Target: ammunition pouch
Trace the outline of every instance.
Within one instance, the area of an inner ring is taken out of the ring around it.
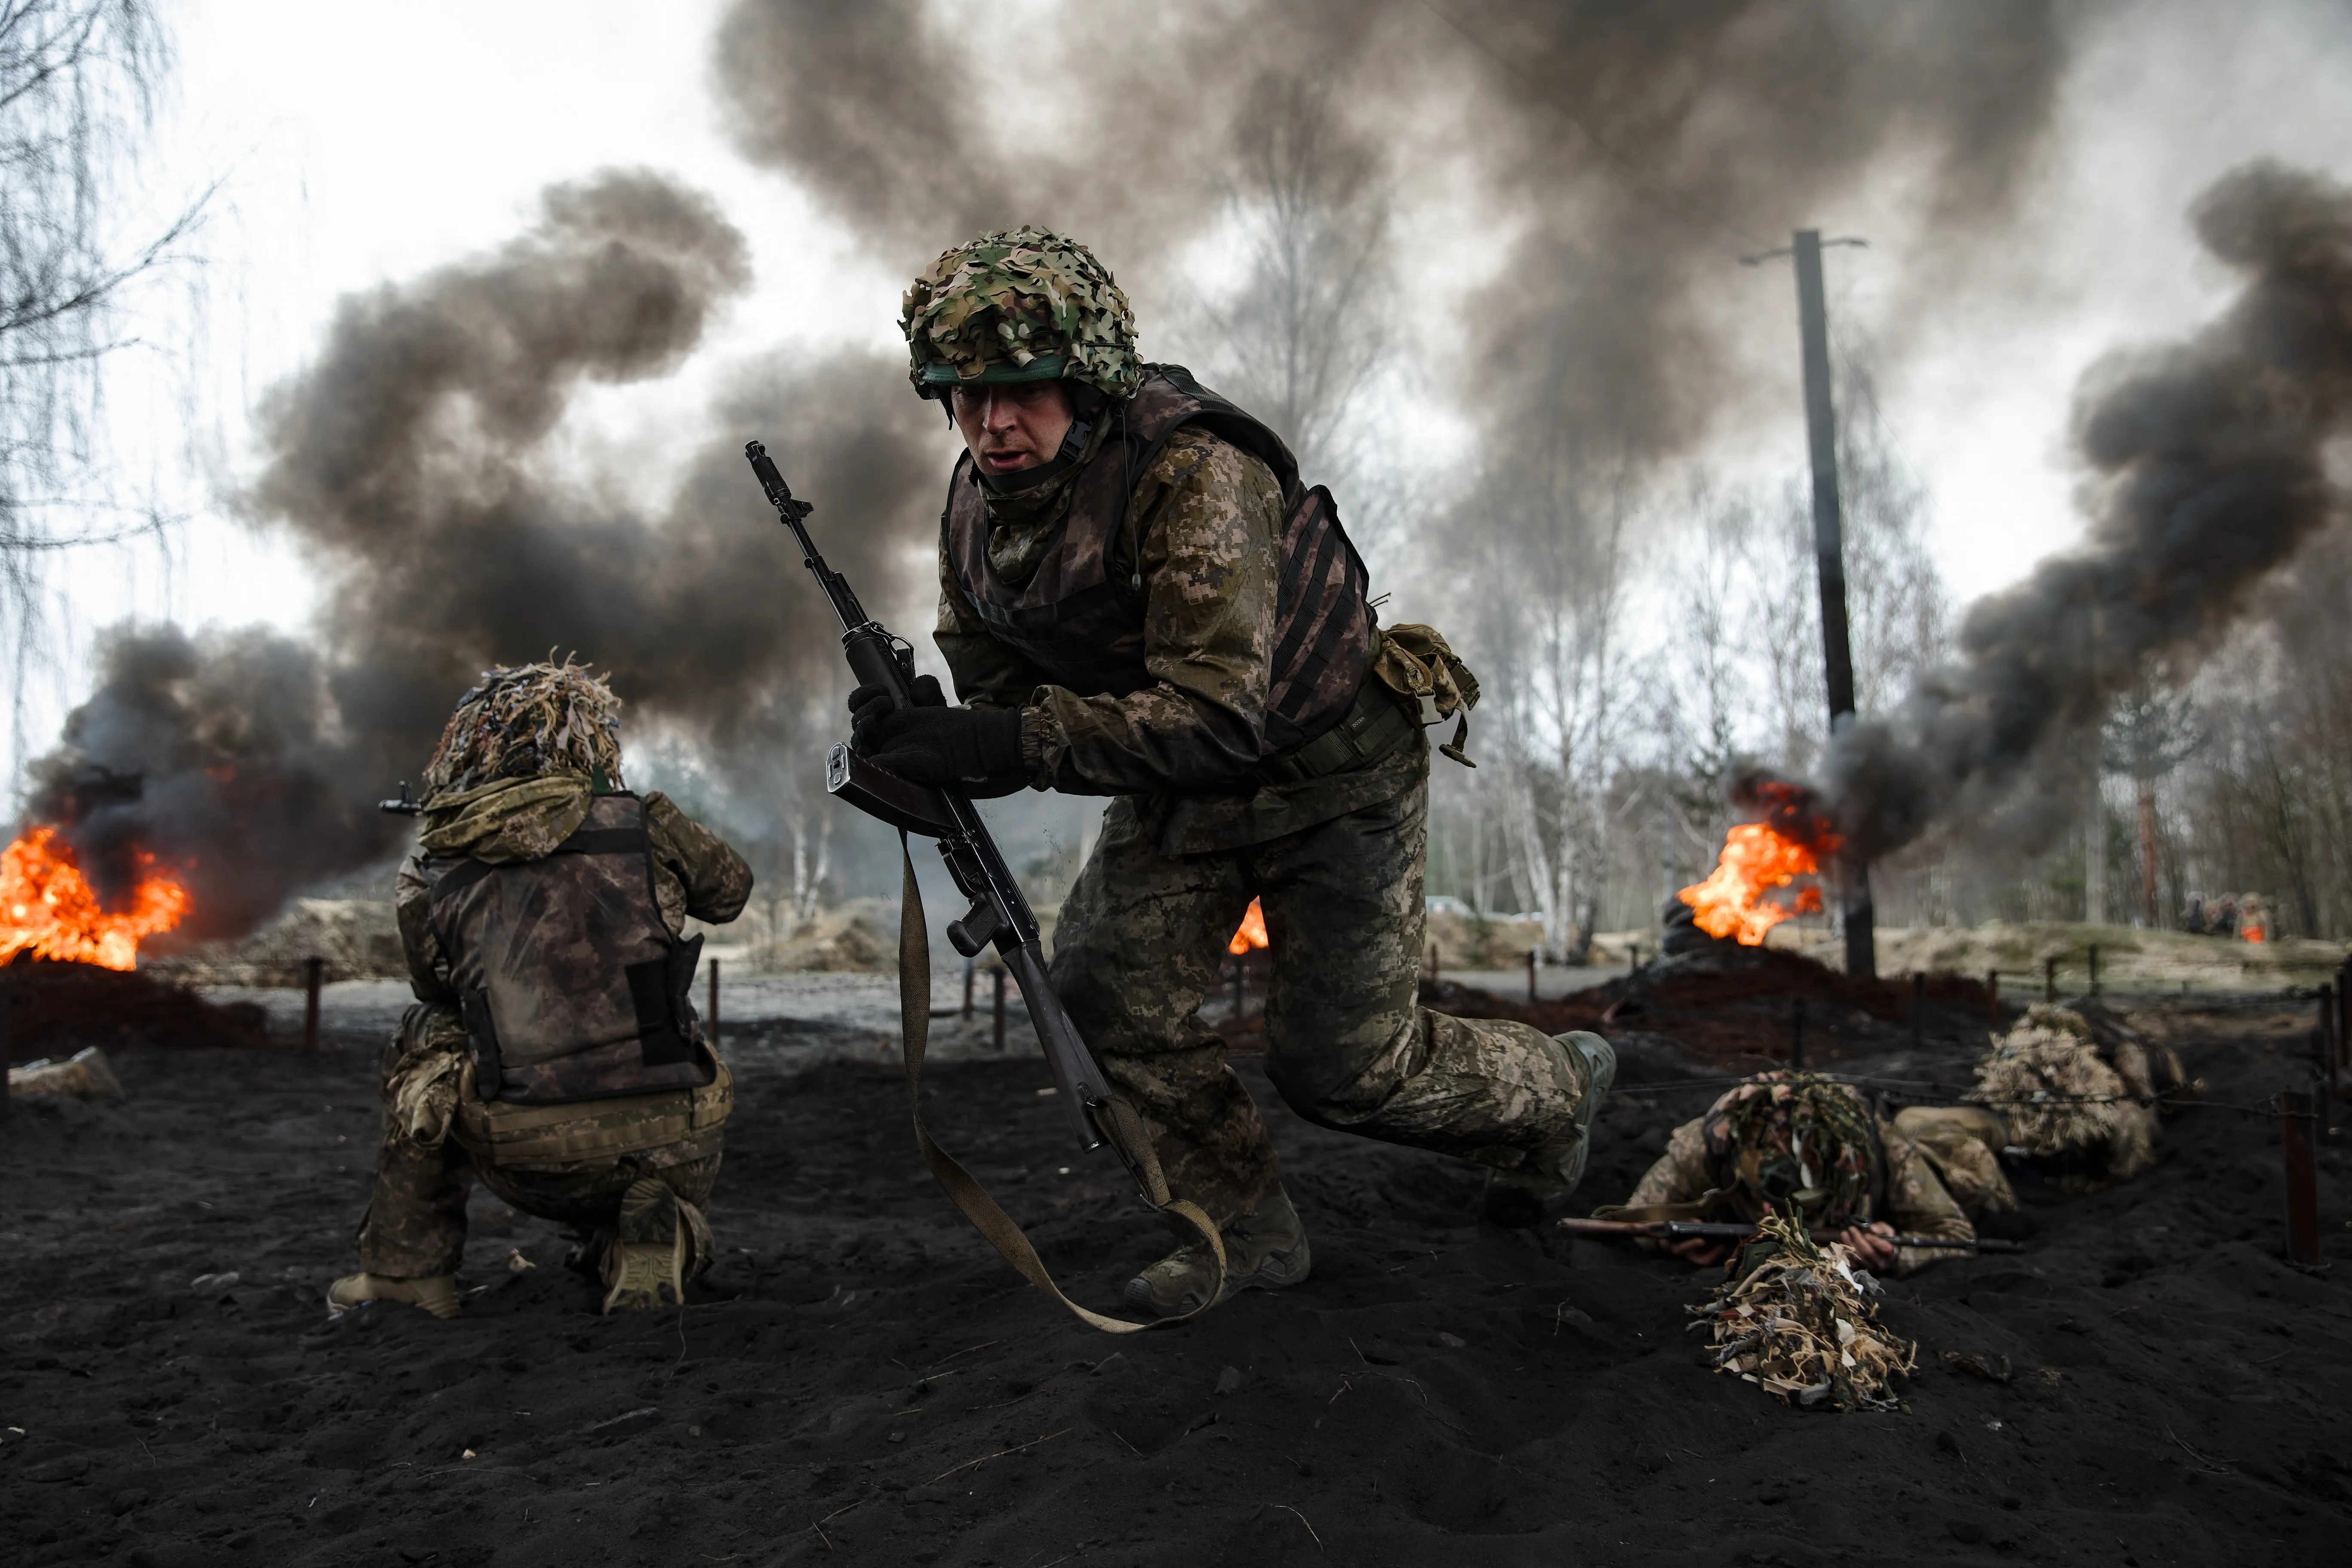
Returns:
[[[1252,775],[1259,784],[1288,784],[1363,769],[1381,760],[1410,741],[1419,728],[1381,681],[1368,678],[1359,689],[1352,704],[1336,725],[1301,745],[1259,763]]]
[[[716,1075],[709,1085],[562,1105],[530,1105],[483,1100],[478,1092],[476,1069],[470,1061],[462,1071],[450,1135],[475,1158],[487,1164],[510,1169],[560,1169],[588,1162],[615,1158],[676,1143],[719,1131],[732,1110],[731,1074],[722,1059],[708,1055]]]

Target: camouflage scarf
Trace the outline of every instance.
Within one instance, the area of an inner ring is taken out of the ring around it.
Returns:
[[[581,826],[596,792],[589,776],[566,773],[540,778],[499,780],[458,794],[436,793],[424,816],[419,845],[429,855],[468,856],[495,865],[542,858]]]

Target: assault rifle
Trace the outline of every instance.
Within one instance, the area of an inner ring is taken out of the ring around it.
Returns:
[[[1558,1220],[1559,1228],[1573,1235],[1599,1237],[1640,1237],[1674,1241],[1696,1239],[1740,1241],[1759,1234],[1755,1225],[1724,1222],[1673,1221],[1618,1221],[1570,1217]],[[1995,1253],[2018,1253],[2025,1250],[2019,1242],[1985,1237],[1963,1242],[1919,1236],[1899,1235],[1879,1238],[1901,1247]]]
[[[1046,975],[1036,919],[972,802],[964,794],[924,786],[876,766],[844,744],[835,744],[827,758],[826,788],[835,797],[905,832],[935,838],[956,887],[971,901],[968,912],[946,927],[950,942],[967,959],[993,944],[1019,985],[1082,1152],[1110,1144],[1149,1194],[1149,1184],[1118,1139],[1106,1139],[1099,1119],[1108,1110],[1111,1096],[1099,1067],[1061,1004]],[[858,683],[884,686],[898,709],[912,705],[913,649],[869,616],[842,575],[827,565],[804,526],[814,505],[794,498],[760,440],[747,442],[745,454],[780,518],[796,538],[807,564],[840,622],[845,655]]]

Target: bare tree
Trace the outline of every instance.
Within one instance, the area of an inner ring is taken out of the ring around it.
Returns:
[[[1202,300],[1213,383],[1276,429],[1294,449],[1307,482],[1330,483],[1353,531],[1363,537],[1380,533],[1396,510],[1376,442],[1364,426],[1365,394],[1392,361],[1391,196],[1380,148],[1345,120],[1331,80],[1274,68],[1262,74],[1243,97],[1232,132],[1232,168],[1225,192],[1229,213],[1248,261],[1237,287],[1221,300]]]
[[[202,197],[152,231],[123,238],[124,185],[172,63],[168,40],[151,0],[0,0],[0,581],[5,636],[14,654],[12,752],[23,758],[26,672],[41,660],[46,563],[66,550],[159,531],[166,521],[152,508],[124,501],[94,443],[109,362],[136,342],[125,306],[135,285],[180,259],[205,205]]]

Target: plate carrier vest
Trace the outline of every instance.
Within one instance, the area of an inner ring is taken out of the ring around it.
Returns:
[[[1110,580],[1110,559],[1138,483],[1172,434],[1196,424],[1268,464],[1280,486],[1285,513],[1274,645],[1265,720],[1266,756],[1290,752],[1338,724],[1349,712],[1370,665],[1374,616],[1367,602],[1368,573],[1346,534],[1327,488],[1302,489],[1294,456],[1269,427],[1197,383],[1182,366],[1153,364],[1128,403],[1105,410],[1113,426],[1076,480],[1055,540],[1024,582],[1016,586],[1000,578],[989,563],[987,493],[968,451],[957,463],[942,522],[946,558],[992,635],[1079,696],[1124,696],[1152,684],[1144,663],[1144,602],[1139,571],[1126,584]]]
[[[429,886],[429,919],[459,996],[480,1098],[528,1104],[558,1104],[710,1085],[718,1074],[688,996],[703,939],[679,942],[663,920],[655,893],[653,856],[642,803],[631,793],[595,796],[582,826],[541,859],[496,865],[468,857],[427,857],[420,868]]]

